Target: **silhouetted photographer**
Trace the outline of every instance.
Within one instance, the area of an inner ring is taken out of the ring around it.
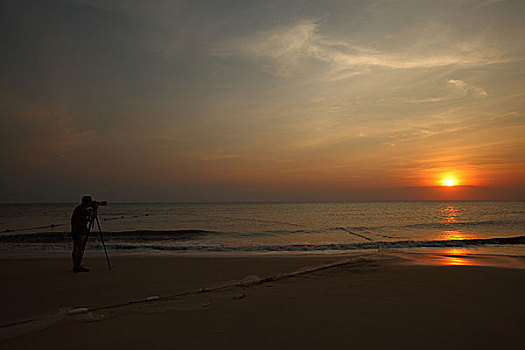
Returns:
[[[89,196],[82,196],[82,203],[74,209],[71,220],[71,231],[73,242],[73,250],[72,254],[73,264],[72,272],[88,272],[89,268],[82,266],[82,259],[90,231],[96,221],[100,232],[100,236],[103,244],[102,232],[101,231],[97,216],[98,212],[98,207],[101,205],[107,205],[106,201],[100,202],[95,201]],[[107,259],[110,270],[109,259]],[[107,251],[106,253],[106,259],[107,257]]]

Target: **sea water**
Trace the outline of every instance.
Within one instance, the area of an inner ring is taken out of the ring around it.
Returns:
[[[362,249],[385,249],[435,247],[506,247],[525,254],[525,201],[433,201],[429,202],[330,202],[308,203],[112,203],[99,209],[99,222],[106,245],[110,249],[161,251],[264,252],[340,252]],[[0,250],[25,250],[70,249],[69,222],[75,204],[1,204],[0,209]],[[91,231],[91,248],[100,248],[100,235],[96,224]]]

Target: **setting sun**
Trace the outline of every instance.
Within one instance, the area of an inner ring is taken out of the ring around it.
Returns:
[[[445,185],[443,186],[449,186],[447,187],[455,186],[456,184],[456,180],[451,178],[446,178],[448,179],[445,179],[443,184]]]

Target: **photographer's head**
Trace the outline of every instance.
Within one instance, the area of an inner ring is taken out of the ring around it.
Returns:
[[[96,209],[100,206],[105,206],[107,205],[107,201],[97,201],[93,200],[91,196],[90,196],[87,195],[82,197],[82,203],[81,205],[85,207],[90,207]]]
[[[92,203],[93,201],[91,196],[90,196],[87,195],[82,197],[82,205],[88,205]]]

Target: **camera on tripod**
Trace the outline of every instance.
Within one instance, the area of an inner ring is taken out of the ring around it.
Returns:
[[[105,206],[107,205],[107,201],[98,201],[92,200],[88,208],[88,213],[89,211],[92,215],[91,221],[93,222],[96,216],[96,212],[99,206]]]
[[[92,204],[93,202],[93,207],[104,206],[106,206],[108,204],[107,201],[93,201]]]

